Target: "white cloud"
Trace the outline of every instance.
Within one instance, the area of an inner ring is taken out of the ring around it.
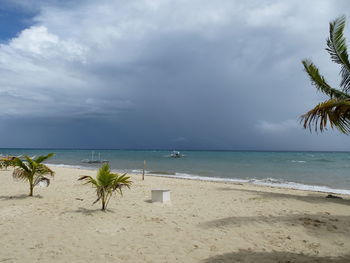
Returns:
[[[33,26],[29,28],[22,31],[19,36],[13,39],[6,45],[2,45],[1,48],[10,52],[18,54],[25,56],[34,57],[38,59],[62,59],[84,61],[84,48],[80,45],[73,41],[61,40],[58,36],[48,32],[48,29],[44,26]]]

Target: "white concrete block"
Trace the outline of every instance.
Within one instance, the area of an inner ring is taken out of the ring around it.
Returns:
[[[162,203],[170,201],[170,190],[158,189],[153,189],[152,192],[152,202],[162,202]]]

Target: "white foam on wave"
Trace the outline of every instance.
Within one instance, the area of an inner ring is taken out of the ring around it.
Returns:
[[[133,170],[129,171],[129,173],[136,174],[142,174],[143,170],[141,169],[131,169]],[[147,174],[152,172],[151,171],[145,170],[146,175]]]
[[[240,182],[245,183],[249,181],[247,180],[243,179],[239,179],[233,178],[235,179],[230,178],[212,177],[208,177],[190,174],[184,173],[175,173],[175,175],[163,174],[155,174],[149,173],[148,175],[163,177],[179,178],[183,179],[196,180],[208,181],[227,182]]]
[[[297,163],[306,163],[306,161],[298,160],[293,160],[290,162]]]
[[[80,169],[89,170],[94,170],[98,169],[96,167],[92,167],[79,165],[71,165],[63,164],[59,164],[45,163],[49,166],[57,167],[66,168]]]
[[[309,185],[293,182],[286,181],[279,179],[272,178],[258,179],[244,179],[232,178],[214,177],[210,177],[191,174],[185,173],[175,173],[175,175],[169,174],[161,174],[159,173],[153,174],[149,171],[145,171],[146,175],[162,177],[179,178],[183,179],[196,180],[208,181],[221,182],[246,183],[275,187],[278,187],[301,190],[321,192],[339,194],[350,195],[350,190],[342,189],[335,189],[327,186]],[[69,168],[81,169],[90,170],[96,170],[99,168],[77,165],[55,164],[48,163],[47,165],[56,167]],[[138,169],[134,169],[130,171],[122,170],[111,170],[119,173],[123,173],[128,172],[132,174],[141,174],[142,170]]]
[[[325,186],[312,185],[308,185],[294,182],[285,181],[273,178],[259,179],[248,179],[250,180],[244,179],[232,178],[212,177],[208,177],[190,174],[182,173],[177,173],[174,175],[150,174],[148,175],[163,177],[172,177],[185,179],[196,180],[208,181],[223,182],[249,183],[253,184],[260,185],[275,187],[279,187],[299,190],[312,191],[330,193],[339,194],[350,195],[350,190],[342,189],[336,189]]]
[[[265,179],[253,179],[249,180],[249,183],[260,185],[270,186],[274,187],[274,186],[292,189],[321,192],[330,193],[349,195],[350,195],[350,190],[342,189],[335,189],[330,187],[324,186],[312,185],[308,185],[299,183],[280,180],[272,178],[267,178]]]

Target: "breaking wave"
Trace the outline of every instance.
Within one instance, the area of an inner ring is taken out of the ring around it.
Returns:
[[[249,183],[259,185],[275,187],[279,187],[292,189],[321,192],[339,194],[350,195],[350,190],[340,189],[336,189],[325,186],[314,185],[310,185],[293,182],[286,181],[278,179],[273,178],[257,179],[244,179],[232,178],[212,177],[208,177],[190,174],[184,173],[175,173],[175,175],[161,174],[155,174],[149,173],[148,175],[164,177],[170,177],[186,179],[195,180],[209,181],[224,182]]]
[[[164,177],[177,178],[193,180],[211,181],[218,182],[248,183],[258,185],[262,185],[266,186],[287,188],[300,190],[321,192],[339,194],[350,195],[350,190],[340,189],[335,189],[327,186],[311,185],[287,181],[279,179],[274,178],[256,179],[246,179],[232,178],[214,177],[202,176],[193,174],[172,172],[158,171],[145,171],[146,175]],[[78,165],[54,164],[48,163],[48,165],[56,167],[69,168],[80,169],[93,170],[97,170],[97,167],[93,167]],[[139,169],[131,169],[129,170],[113,170],[121,173],[141,174],[143,170]]]

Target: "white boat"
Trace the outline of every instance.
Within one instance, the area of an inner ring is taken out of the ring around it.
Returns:
[[[106,160],[101,160],[101,156],[99,152],[98,154],[99,158],[95,160],[94,157],[94,151],[92,151],[91,154],[91,159],[85,159],[80,162],[92,164],[97,163],[107,163],[110,161]]]
[[[185,156],[178,151],[173,151],[170,156],[172,158],[181,158]]]

